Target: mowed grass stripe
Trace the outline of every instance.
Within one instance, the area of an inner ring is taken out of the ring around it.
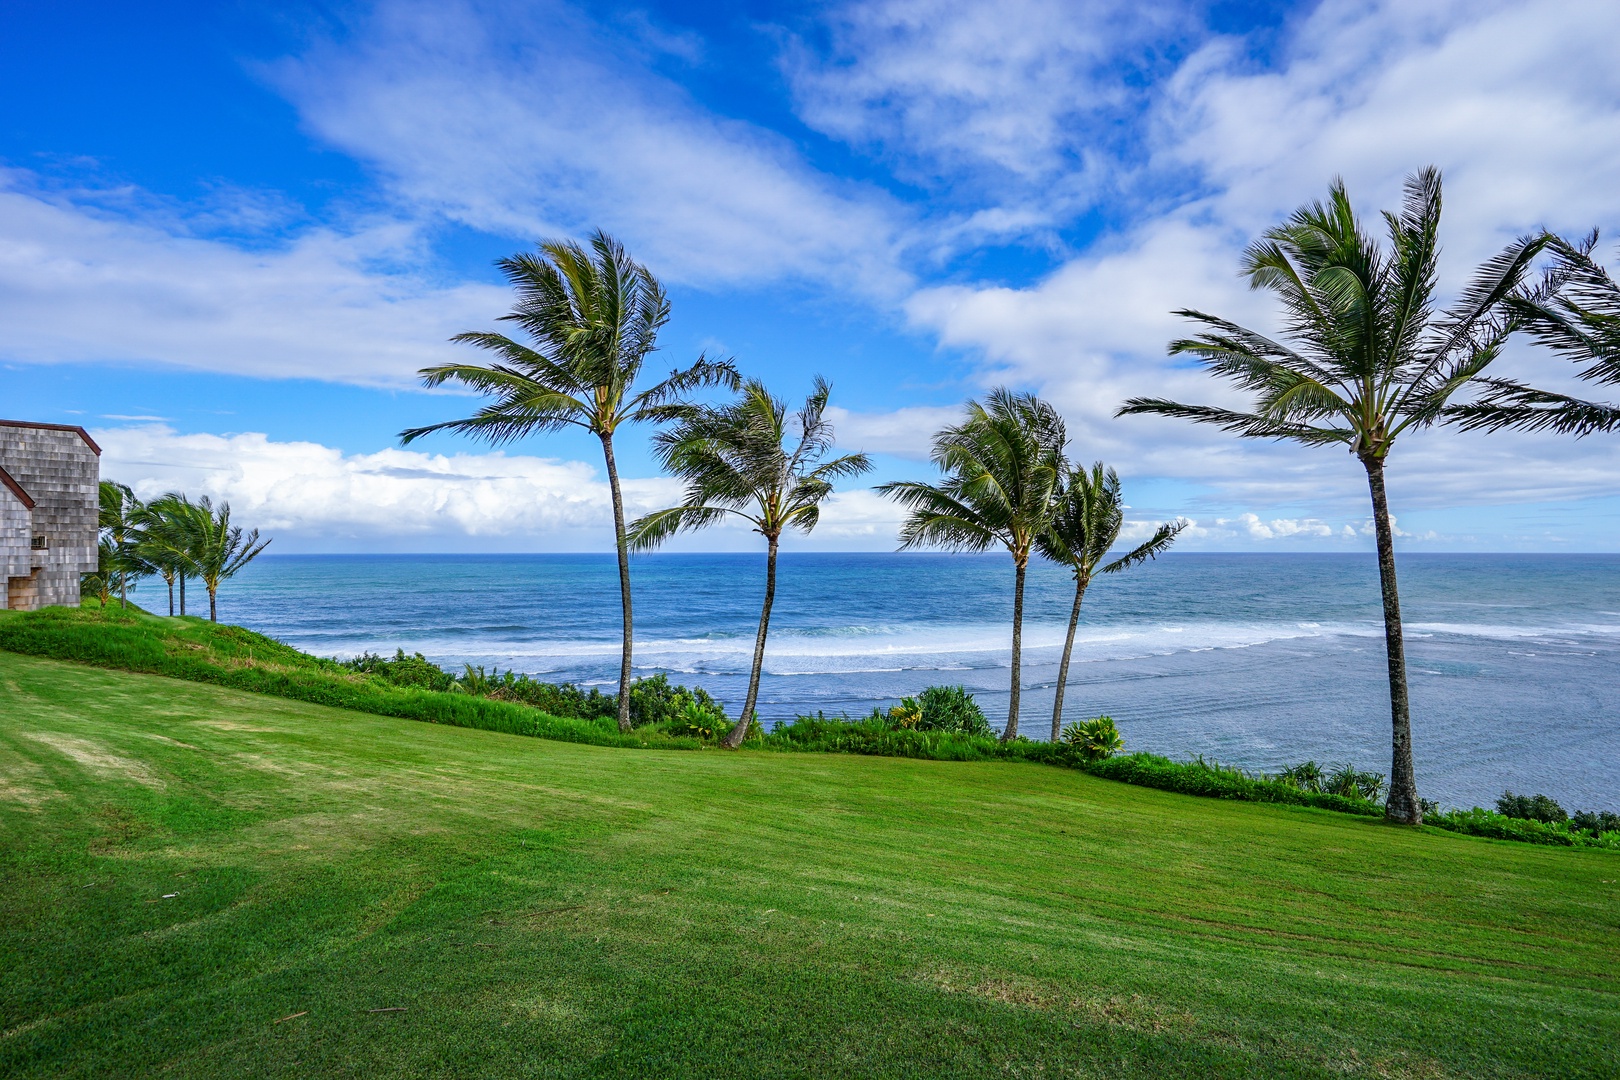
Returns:
[[[1600,1076],[1620,1073],[1620,957],[1615,854],[1473,839],[1319,811],[1183,797],[1037,765],[740,752],[665,753],[552,742],[352,713],[201,685],[0,653],[0,1073],[23,1076],[123,1075],[630,1076],[653,1075],[1223,1075]]]

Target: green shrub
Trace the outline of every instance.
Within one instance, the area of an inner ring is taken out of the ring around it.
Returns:
[[[1596,836],[1606,833],[1620,833],[1620,814],[1607,811],[1578,811],[1570,817],[1571,828]]]
[[[1376,801],[1383,790],[1385,779],[1381,773],[1357,771],[1352,765],[1345,763],[1324,779],[1321,790],[1334,794],[1349,797],[1356,797]]]
[[[1124,741],[1111,717],[1102,716],[1065,726],[1061,733],[1062,742],[1076,749],[1087,761],[1098,761],[1108,758],[1123,749]]]
[[[1546,823],[1563,822],[1568,820],[1569,815],[1557,802],[1545,795],[1539,794],[1532,796],[1516,795],[1509,789],[1496,802],[1496,811],[1505,817]]]
[[[1277,779],[1297,787],[1302,791],[1319,792],[1323,790],[1324,771],[1313,759],[1302,763],[1285,769],[1278,775]]]
[[[376,676],[393,685],[448,692],[456,682],[456,678],[419,653],[408,656],[400,648],[392,659],[368,652],[351,660],[340,662],[344,668],[361,673]]]
[[[967,735],[989,736],[993,733],[982,709],[962,685],[949,686],[930,686],[920,694],[916,702],[920,713],[919,730],[951,732]]]

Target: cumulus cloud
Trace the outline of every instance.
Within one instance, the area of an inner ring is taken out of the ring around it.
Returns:
[[[1620,213],[1620,77],[1604,44],[1620,32],[1620,8],[1599,3],[1415,4],[1328,1],[1292,29],[1274,67],[1255,66],[1246,41],[1221,38],[1198,50],[1167,84],[1153,114],[1151,161],[1138,177],[1144,190],[1189,192],[1178,205],[1146,204],[1136,222],[1105,238],[1032,287],[952,285],[919,288],[905,306],[913,326],[983,358],[982,381],[1006,380],[1039,387],[1063,408],[1082,453],[1105,456],[1134,473],[1202,482],[1232,500],[1338,506],[1366,497],[1359,471],[1343,455],[1240,442],[1216,431],[1154,418],[1111,418],[1124,398],[1146,394],[1228,405],[1238,399],[1190,365],[1165,358],[1165,343],[1186,330],[1169,311],[1192,306],[1270,330],[1272,307],[1234,276],[1243,244],[1302,202],[1323,195],[1330,177],[1343,173],[1372,227],[1379,207],[1397,205],[1403,175],[1432,161],[1447,172],[1444,267],[1449,287],[1513,236],[1543,225],[1579,233]],[[1448,431],[1411,436],[1391,463],[1395,496],[1420,504],[1584,497],[1611,491],[1616,459],[1614,441],[1465,437]],[[1504,367],[1556,384],[1567,372],[1521,350]]]
[[[251,248],[198,235],[169,214],[136,219],[42,191],[25,172],[0,171],[0,357],[31,362],[139,361],[256,376],[337,379],[366,383],[397,383],[413,378],[417,368],[451,359],[450,334],[486,323],[510,302],[505,289],[479,284],[441,284],[417,270],[426,254],[414,227],[395,221],[373,221],[351,231],[313,228],[283,243]]]
[[[612,550],[612,511],[607,483],[595,464],[503,452],[435,454],[400,448],[353,454],[311,441],[277,441],[261,433],[182,433],[160,423],[93,430],[102,449],[102,476],[129,484],[144,500],[172,490],[229,502],[238,521],[277,537],[277,550],[466,550],[468,546],[497,551]],[[866,550],[891,547],[900,516],[893,504],[864,489],[836,493],[826,504],[812,545],[791,536],[788,546],[849,547]],[[626,477],[622,482],[627,514],[633,517],[679,502],[681,483],[668,477]],[[757,548],[760,540],[741,525],[731,525],[670,544],[671,549]]]

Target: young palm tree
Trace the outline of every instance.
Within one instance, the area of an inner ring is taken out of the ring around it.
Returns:
[[[998,387],[983,404],[970,400],[964,421],[936,433],[930,460],[947,475],[939,483],[893,482],[877,488],[912,511],[900,534],[902,550],[931,545],[951,550],[981,551],[999,542],[1013,557],[1015,568],[1010,697],[1004,741],[1017,737],[1021,689],[1021,639],[1025,580],[1029,559],[1039,537],[1050,528],[1062,483],[1066,434],[1062,419],[1050,405],[1031,394],[1016,394]]]
[[[724,742],[734,749],[746,738],[756,704],[775,589],[780,536],[787,528],[809,533],[819,521],[820,505],[833,491],[833,481],[867,472],[872,464],[863,452],[826,458],[834,443],[834,431],[824,415],[830,391],[829,383],[817,376],[814,389],[795,415],[756,378],[745,382],[739,399],[727,405],[693,410],[675,426],[654,436],[655,452],[667,470],[686,481],[685,501],[679,506],[649,514],[630,525],[628,542],[637,549],[652,549],[680,531],[704,528],[732,514],[748,522],[767,541],[767,576],[747,692],[739,720]]]
[[[137,555],[140,520],[144,511],[143,505],[127,485],[103,479],[99,485],[98,526],[105,538],[110,541],[110,547],[103,557],[106,564],[97,572],[107,575],[106,584],[118,594],[122,608],[127,608],[127,593],[133,579],[137,580],[149,572]]]
[[[1517,298],[1510,302],[1533,338],[1571,360],[1587,365],[1576,377],[1600,384],[1620,384],[1620,288],[1605,268],[1590,256],[1598,238],[1595,232],[1578,245],[1559,239],[1550,244],[1558,258],[1561,289],[1549,297]],[[1486,391],[1478,401],[1448,409],[1448,419],[1467,429],[1499,430],[1505,428],[1533,431],[1546,430],[1577,436],[1620,430],[1620,405],[1592,401],[1536,389],[1511,380],[1480,379]]]
[[[1046,558],[1069,567],[1075,576],[1076,589],[1057,681],[1052,722],[1052,742],[1058,741],[1062,728],[1062,712],[1075,635],[1085,591],[1098,573],[1116,573],[1150,559],[1165,551],[1187,524],[1184,520],[1160,525],[1151,538],[1129,552],[1107,563],[1103,561],[1117,540],[1124,521],[1121,487],[1116,471],[1097,461],[1089,472],[1073,463],[1065,465],[1063,488],[1049,528],[1037,538],[1037,547]]]
[[[450,364],[420,370],[425,386],[456,382],[495,399],[469,418],[405,430],[400,436],[405,445],[434,431],[449,430],[481,437],[498,446],[531,435],[580,427],[601,441],[611,494],[621,595],[623,631],[617,719],[621,731],[629,731],[633,620],[623,503],[613,444],[614,432],[627,423],[675,419],[682,413],[681,397],[695,388],[718,384],[736,388],[738,375],[730,362],[703,359],[647,389],[636,391],[637,381],[670,309],[660,283],[618,243],[600,231],[591,236],[591,252],[572,242],[548,241],[536,253],[515,255],[497,263],[519,295],[514,310],[500,319],[518,324],[534,344],[528,346],[497,332],[468,332],[451,339],[491,351],[500,359],[490,365]]]
[[[245,534],[241,527],[232,524],[229,502],[222,502],[216,510],[206,495],[194,503],[182,501],[182,526],[188,545],[186,553],[195,574],[205,585],[209,598],[210,621],[217,622],[217,593],[223,581],[231,578],[261,553],[271,541],[267,539],[260,541],[257,528]]]
[[[1272,291],[1283,306],[1286,334],[1279,340],[1197,310],[1176,312],[1209,328],[1198,336],[1170,343],[1170,354],[1196,356],[1211,373],[1256,395],[1251,411],[1183,404],[1159,398],[1133,398],[1118,414],[1151,413],[1213,424],[1244,437],[1290,440],[1313,446],[1344,446],[1359,459],[1368,479],[1380,574],[1391,704],[1393,756],[1387,816],[1402,823],[1422,821],[1413,768],[1407,679],[1391,525],[1384,480],[1385,461],[1400,434],[1440,420],[1452,396],[1480,375],[1522,323],[1505,302],[1530,293],[1522,283],[1546,238],[1521,238],[1482,265],[1454,304],[1442,313],[1434,309],[1442,178],[1432,167],[1407,179],[1403,212],[1384,214],[1391,247],[1387,252],[1363,232],[1341,180],[1332,184],[1328,202],[1305,205],[1245,251],[1243,270],[1253,288]]]
[[[136,552],[142,563],[165,580],[168,593],[169,616],[175,616],[175,584],[179,583],[179,614],[185,615],[185,584],[187,576],[196,576],[196,569],[190,553],[193,544],[191,526],[194,522],[191,504],[183,495],[168,493],[144,505],[139,516]]]

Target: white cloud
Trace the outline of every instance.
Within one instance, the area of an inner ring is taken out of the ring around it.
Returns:
[[[417,368],[450,360],[457,352],[446,340],[457,331],[486,324],[510,302],[505,288],[475,284],[442,285],[403,265],[420,265],[426,255],[413,228],[394,222],[372,222],[348,232],[318,227],[280,245],[251,249],[189,233],[185,221],[158,217],[161,224],[110,214],[32,189],[27,174],[0,169],[0,358],[35,362],[142,361],[237,374],[390,383],[413,380]]]
[[[616,235],[662,276],[697,283],[763,282],[783,278],[830,280],[892,295],[907,283],[895,262],[903,210],[878,190],[834,180],[807,167],[791,141],[769,130],[716,116],[694,103],[679,84],[627,63],[620,42],[601,29],[557,9],[504,4],[394,2],[381,4],[352,42],[324,44],[275,69],[274,78],[299,107],[308,126],[323,139],[377,168],[396,197],[416,212],[438,214],[481,230],[511,236],[581,235],[599,226]]]
[[[885,413],[858,413],[830,405],[825,414],[834,427],[839,447],[844,450],[886,454],[924,461],[930,454],[933,435],[939,428],[960,421],[962,406],[912,406]]]
[[[1182,5],[1103,2],[1077,4],[1046,0],[1010,0],[992,5],[968,5],[930,0],[874,0],[845,4],[827,13],[827,47],[796,38],[784,61],[801,117],[814,128],[861,147],[876,149],[910,180],[937,190],[960,185],[965,175],[988,169],[1000,183],[1045,181],[1048,202],[1054,176],[1066,191],[1087,186],[1087,177],[1097,167],[1107,128],[1096,121],[1140,100],[1139,80],[1126,80],[1151,63],[1150,42],[1183,32],[1189,21]]]
[[[1112,419],[1112,412],[1129,396],[1150,395],[1225,404],[1238,399],[1199,372],[1165,357],[1165,343],[1187,329],[1169,311],[1193,306],[1268,329],[1273,317],[1265,296],[1248,292],[1235,274],[1242,245],[1305,200],[1322,197],[1333,174],[1344,173],[1370,227],[1378,227],[1374,210],[1398,204],[1402,176],[1432,161],[1447,172],[1443,268],[1450,286],[1512,236],[1543,225],[1577,233],[1620,215],[1620,77],[1607,44],[1620,34],[1620,9],[1609,3],[1414,4],[1329,1],[1292,29],[1274,69],[1256,69],[1244,41],[1218,40],[1193,55],[1169,84],[1155,113],[1153,163],[1137,177],[1146,191],[1193,190],[1194,197],[1176,207],[1159,207],[1030,288],[958,285],[919,288],[905,308],[913,326],[983,357],[982,380],[1034,385],[1064,408],[1079,453],[1107,457],[1127,473],[1203,482],[1230,500],[1252,505],[1305,504],[1344,511],[1367,498],[1360,470],[1345,455],[1242,442],[1216,431],[1156,418]],[[1462,436],[1450,430],[1410,436],[1391,461],[1392,500],[1404,506],[1578,498],[1610,492],[1620,455],[1614,440]],[[1503,366],[1556,384],[1568,366],[1520,353]]]
[[[96,429],[103,477],[127,483],[145,500],[172,490],[229,502],[237,522],[278,537],[277,550],[466,550],[469,545],[487,550],[612,550],[611,509],[607,484],[594,464],[502,452],[438,454],[402,449],[352,454],[314,442],[273,440],[261,433],[180,433],[163,424]],[[821,523],[811,538],[788,537],[789,548],[892,548],[900,514],[893,504],[866,489],[838,492],[825,504]],[[681,483],[665,476],[622,480],[627,514],[632,517],[679,502]],[[727,526],[670,544],[671,550],[755,549],[761,541],[743,526]]]

